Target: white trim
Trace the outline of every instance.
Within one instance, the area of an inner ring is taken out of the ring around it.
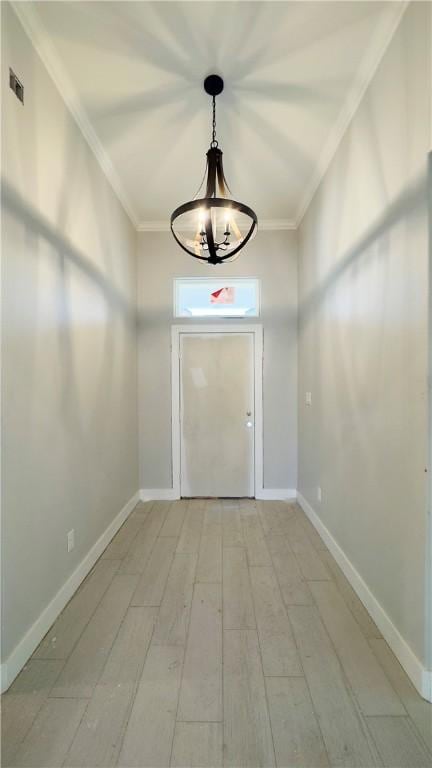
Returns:
[[[419,692],[423,697],[427,701],[432,703],[432,671],[424,668],[422,670],[422,686]]]
[[[174,489],[140,489],[140,500],[144,502],[148,501],[159,500],[174,500],[179,499],[179,496],[175,493]]]
[[[137,227],[138,232],[170,232],[170,224],[169,220],[151,220],[149,221],[144,221],[138,222]]]
[[[33,7],[33,2],[20,2],[12,0],[10,4],[34,47],[66,106],[76,122],[119,201],[136,229],[138,217],[107,152],[99,139],[83,106],[80,101],[75,89],[62,64],[45,28]]]
[[[298,228],[318,189],[342,141],[351,122],[359,107],[367,89],[373,79],[409,4],[409,0],[403,2],[395,3],[394,14],[389,22],[382,23],[382,28],[375,31],[375,44],[371,45],[367,55],[363,61],[358,75],[344,102],[343,106],[325,144],[299,206],[295,220],[295,226]]]
[[[1,693],[9,687],[30,657],[38,645],[92,568],[121,526],[139,501],[138,491],[124,506],[63,585],[16,646],[8,658],[1,666]]]
[[[353,565],[314,510],[301,493],[297,493],[298,502],[310,521],[314,526],[338,564],[359,598],[373,619],[395,655],[418,691],[426,699],[431,701],[431,672],[425,669],[420,661],[404,639],[384,609]]]
[[[432,190],[431,186],[432,178],[432,150],[428,157],[428,176],[429,182],[428,205],[429,227],[429,295],[428,318],[428,336],[429,340],[428,363],[428,469],[427,500],[426,527],[427,534],[426,551],[426,594],[425,609],[427,626],[426,630],[427,660],[428,665],[432,668],[432,475],[431,471],[432,463],[432,347],[431,343],[432,337]],[[432,671],[428,671],[424,684],[429,689],[429,700],[432,700]],[[430,29],[432,41],[432,8],[430,9],[431,25]],[[432,82],[432,54],[431,56],[431,84]],[[431,137],[432,135],[432,111],[431,113]]]
[[[254,334],[254,380],[255,402],[254,406],[255,424],[254,455],[255,477],[255,496],[263,491],[263,350],[263,328],[261,324],[246,324],[242,322],[238,324],[221,323],[215,324],[173,325],[171,329],[171,373],[172,395],[172,482],[175,498],[180,498],[180,362],[179,349],[181,334],[220,333],[250,333]]]
[[[258,219],[258,230],[267,231],[295,230],[297,225],[295,221],[287,219]],[[170,224],[168,220],[155,220],[153,221],[142,221],[137,224],[137,231],[142,232],[166,232],[170,231]]]
[[[297,498],[297,494],[296,489],[279,489],[263,488],[259,490],[259,494],[260,495],[256,494],[256,498],[262,500],[292,500]]]
[[[283,231],[296,230],[297,226],[296,221],[287,219],[258,219],[258,230],[267,231]]]
[[[429,240],[429,287],[428,328],[429,347],[428,358],[428,459],[427,528],[426,593],[426,614],[427,628],[426,632],[427,654],[427,665],[432,668],[432,475],[431,471],[432,461],[432,351],[431,347],[432,331],[432,191],[431,187],[432,177],[432,52],[432,5],[429,6],[429,133],[428,174],[428,218]],[[432,669],[424,672],[424,689],[430,694],[425,697],[432,702]]]

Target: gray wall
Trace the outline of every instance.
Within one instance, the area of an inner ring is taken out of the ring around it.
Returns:
[[[2,226],[3,268],[3,361],[2,516],[3,658],[7,657],[105,529],[138,488],[136,341],[135,291],[136,281],[135,232],[10,7],[2,2],[3,40],[3,219]],[[21,105],[7,85],[10,64],[25,83],[25,105]],[[65,534],[75,528],[76,548],[68,555]]]
[[[263,231],[247,246],[236,261],[213,272],[217,275],[255,277],[261,278],[262,315],[259,320],[264,329],[264,487],[269,488],[297,488],[297,276],[296,233],[288,231]],[[139,233],[138,252],[140,332],[139,339],[140,463],[141,488],[172,488],[171,447],[171,365],[170,336],[172,323],[194,322],[180,319],[173,320],[173,277],[210,277],[214,268],[204,266],[183,252],[175,243],[170,233]]]
[[[409,7],[299,230],[299,489],[351,561],[411,648],[424,663],[427,655],[425,622],[427,541],[427,379],[428,247],[426,193],[427,154],[429,145],[429,95],[430,4],[416,2]],[[305,406],[305,391],[312,391],[312,407]],[[322,503],[317,501],[317,486],[322,487]]]

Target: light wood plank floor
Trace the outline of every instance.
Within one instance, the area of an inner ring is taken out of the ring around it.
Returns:
[[[315,530],[295,503],[197,499],[188,501],[139,503],[2,700],[2,766],[79,767],[109,766],[243,768],[255,766],[361,768],[429,768],[432,764],[432,707],[419,696]]]

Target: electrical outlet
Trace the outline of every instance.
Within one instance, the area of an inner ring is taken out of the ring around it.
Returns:
[[[318,486],[317,489],[317,499],[320,503],[322,500],[322,490],[320,486]]]
[[[305,397],[305,402],[307,406],[311,406],[312,404],[312,393],[310,392],[306,392]]]
[[[72,530],[67,533],[67,551],[70,552],[74,549],[75,543],[75,532],[73,528]]]

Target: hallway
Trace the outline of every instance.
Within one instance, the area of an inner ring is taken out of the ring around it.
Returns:
[[[242,500],[139,503],[3,698],[3,766],[252,766],[388,766],[392,768],[425,768],[431,763],[431,707],[417,693],[300,507],[294,503]]]

